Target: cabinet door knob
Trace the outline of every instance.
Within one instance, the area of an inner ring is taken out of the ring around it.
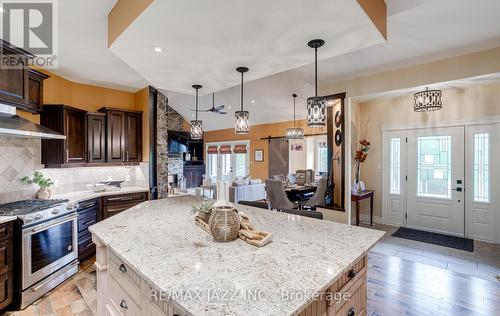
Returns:
[[[121,300],[120,305],[120,307],[124,309],[128,309],[128,306],[125,300]]]
[[[357,313],[355,313],[355,308],[353,307],[351,307],[348,312],[347,315],[348,316],[353,316]]]
[[[124,264],[120,264],[119,269],[121,272],[126,273],[127,271],[127,270]]]
[[[351,269],[348,273],[348,278],[352,279],[353,278],[356,276],[356,273],[354,269]]]

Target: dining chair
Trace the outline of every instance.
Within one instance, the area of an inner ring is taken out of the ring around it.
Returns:
[[[302,205],[313,207],[319,205],[325,204],[325,198],[327,187],[327,180],[324,176],[318,180],[317,188],[313,196]]]
[[[298,207],[289,200],[286,194],[282,180],[275,180],[267,179],[266,182],[266,188],[267,198],[269,202],[271,209],[281,210],[290,209],[294,209]]]

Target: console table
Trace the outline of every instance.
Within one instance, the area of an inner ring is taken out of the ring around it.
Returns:
[[[351,193],[351,201],[356,203],[356,226],[359,226],[360,210],[360,201],[361,201],[365,199],[370,198],[370,225],[374,224],[373,223],[373,210],[374,190],[367,190],[356,193],[357,194]]]

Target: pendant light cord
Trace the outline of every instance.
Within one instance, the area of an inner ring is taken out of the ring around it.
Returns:
[[[295,127],[296,116],[296,104],[295,99],[296,101],[296,97],[297,96],[293,95],[294,105],[294,118],[293,125],[295,129],[296,125]]]
[[[241,74],[241,111],[243,111],[243,71]]]
[[[317,53],[318,49],[319,48],[315,47],[315,97],[317,97]]]
[[[195,120],[198,121],[198,89],[196,89],[196,111]]]

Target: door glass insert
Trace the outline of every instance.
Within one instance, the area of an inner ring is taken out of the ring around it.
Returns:
[[[450,199],[451,195],[451,136],[422,136],[417,139],[418,148],[417,171],[417,195],[423,197],[443,198]]]
[[[215,180],[217,179],[217,173],[218,165],[217,160],[218,154],[208,154],[208,167],[207,169],[209,178]]]
[[[391,138],[390,141],[390,194],[400,194],[400,171],[401,166],[400,157],[400,138]]]
[[[230,181],[231,167],[231,154],[222,154],[221,157],[221,175],[222,181]]]
[[[235,154],[235,172],[236,172],[235,176],[239,178],[242,178],[246,176],[247,175],[246,168],[246,162],[247,154],[239,153],[237,154]]]
[[[489,134],[485,133],[481,133],[477,134],[474,134],[474,158],[473,167],[474,189],[474,201],[479,202],[489,202]]]

